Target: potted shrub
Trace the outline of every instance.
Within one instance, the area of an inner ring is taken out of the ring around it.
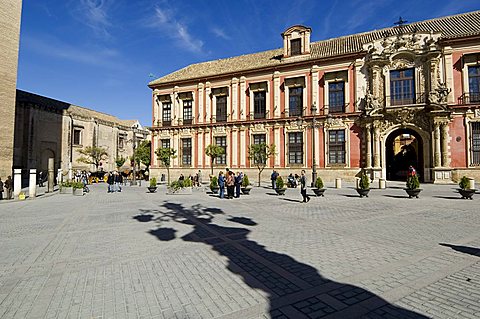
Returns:
[[[218,194],[219,190],[218,179],[216,176],[212,176],[210,180],[210,187],[211,191],[215,194]]]
[[[73,194],[73,184],[72,182],[67,180],[67,181],[61,183],[60,188],[60,194]]]
[[[420,184],[417,174],[410,176],[407,177],[405,192],[406,191],[409,197],[410,198],[414,198],[412,197],[418,198],[419,193],[423,190],[421,189],[420,188]]]
[[[357,188],[356,189],[361,198],[366,197],[368,197],[368,194],[370,190],[370,182],[369,178],[365,172],[364,170],[361,177]]]
[[[282,177],[280,176],[279,175],[276,179],[276,186],[275,190],[278,195],[284,195],[286,190],[286,186],[284,182]]]
[[[247,175],[244,175],[241,187],[242,194],[248,195],[249,194],[251,189],[252,189],[252,186],[251,186]]]
[[[147,187],[150,193],[152,193],[156,192],[157,188],[157,181],[155,177],[151,177],[153,178],[150,178],[149,182],[149,186]]]
[[[317,177],[314,184],[315,188],[313,190],[316,196],[322,196],[323,198],[325,190],[323,182],[321,178],[322,177]]]
[[[73,191],[73,195],[78,196],[83,196],[84,194],[84,186],[83,182],[74,182],[72,183]]]
[[[476,190],[477,189],[470,189],[470,185],[469,178],[468,178],[465,176],[463,176],[460,180],[459,185],[460,189],[459,190],[460,195],[461,193],[462,199],[469,199],[473,200],[473,195],[475,194]]]

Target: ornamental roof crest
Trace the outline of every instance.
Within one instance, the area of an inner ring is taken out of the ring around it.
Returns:
[[[366,60],[387,59],[397,53],[408,51],[415,54],[423,54],[434,51],[441,50],[438,41],[442,35],[438,33],[417,32],[415,33],[400,34],[382,38],[363,45],[363,49],[367,52]]]

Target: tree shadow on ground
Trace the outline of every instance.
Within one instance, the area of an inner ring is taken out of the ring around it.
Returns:
[[[439,243],[439,245],[451,248],[456,251],[468,254],[475,256],[480,257],[480,248],[471,247],[465,246],[460,246],[449,244],[443,243]]]
[[[159,210],[141,210],[141,214],[152,214],[157,216],[151,220],[161,223],[158,228],[149,232],[163,242],[175,239],[176,230],[169,227],[162,227],[163,222],[175,222],[192,226],[192,231],[179,238],[185,241],[201,243],[209,246],[220,255],[228,259],[227,269],[232,273],[241,278],[250,288],[263,290],[268,294],[269,302],[269,316],[274,319],[287,318],[319,318],[329,315],[339,318],[359,318],[366,315],[377,318],[382,318],[386,316],[402,318],[428,318],[415,312],[398,307],[390,303],[369,291],[357,286],[333,281],[324,277],[312,266],[302,263],[287,255],[268,250],[266,247],[247,237],[251,230],[247,228],[231,227],[215,224],[213,221],[217,215],[225,215],[221,209],[204,207],[198,204],[188,208],[180,204],[165,201]],[[250,218],[230,216],[229,221],[249,226],[257,224]],[[230,317],[241,317],[245,309],[229,314]]]

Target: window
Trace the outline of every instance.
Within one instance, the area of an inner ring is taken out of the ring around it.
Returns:
[[[264,134],[257,134],[253,135],[253,144],[258,145],[263,143],[266,144],[266,135]],[[262,161],[257,159],[258,158],[253,158],[253,164],[260,164],[258,163]],[[264,162],[263,164],[266,162],[264,161],[262,162]]]
[[[303,133],[301,132],[296,132],[292,133],[289,133],[289,148],[288,146],[289,154],[289,163],[292,164],[303,164]]]
[[[414,74],[414,69],[406,69],[404,70],[396,70],[390,72],[390,87],[391,101],[391,105],[399,105],[414,104],[415,102]]]
[[[191,138],[185,138],[183,139],[182,140],[182,165],[191,165],[192,163],[192,143]]]
[[[192,122],[192,100],[184,100],[183,103],[183,123],[186,124],[191,124]]]
[[[303,107],[303,87],[291,87],[293,88],[289,88],[289,115],[292,116],[300,116],[302,115]]]
[[[164,126],[167,125],[171,125],[171,103],[163,103],[162,106],[163,106],[162,115],[162,121]]]
[[[294,39],[290,41],[291,47],[291,56],[298,55],[302,54],[301,53],[301,39]]]
[[[215,144],[222,147],[224,150],[224,154],[223,154],[216,158],[216,163],[219,164],[226,164],[226,161],[227,139],[224,135],[223,137],[215,137]]]
[[[79,129],[74,128],[73,133],[73,145],[81,145],[82,139],[81,140],[82,131],[83,130]]]
[[[341,81],[342,82],[335,82],[329,83],[329,112],[335,113],[338,112],[343,112],[345,111],[344,107],[345,103],[345,82]]]
[[[118,147],[119,149],[123,149],[125,146],[126,135],[124,134],[119,134],[118,139]]]
[[[168,139],[162,139],[161,142],[161,148],[170,148],[170,140]]]
[[[480,165],[480,122],[473,122],[471,123],[472,133],[472,145],[471,149],[472,155],[472,159],[471,164],[474,165]]]
[[[227,96],[217,96],[216,99],[216,122],[226,122],[227,120]]]
[[[254,92],[254,119],[262,119],[266,117],[266,92],[264,91],[257,91],[259,92]]]
[[[468,68],[469,90],[469,101],[472,102],[480,102],[480,66],[469,66]]]
[[[329,164],[346,164],[345,157],[345,130],[329,130],[329,143],[328,148]]]

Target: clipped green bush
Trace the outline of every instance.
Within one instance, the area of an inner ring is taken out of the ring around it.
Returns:
[[[280,176],[278,176],[276,180],[276,186],[278,189],[282,189],[285,188],[285,184],[282,177]]]
[[[321,177],[317,177],[315,183],[315,187],[318,189],[322,189],[324,188],[323,179],[322,181]]]
[[[243,176],[242,187],[246,187],[250,186],[250,183],[247,175],[245,175]]]
[[[72,187],[75,189],[83,189],[84,187],[84,186],[83,182],[72,182]]]
[[[218,184],[218,178],[215,176],[213,176],[210,181],[210,189],[213,191],[214,188],[218,188],[219,187]]]
[[[406,183],[406,188],[409,189],[417,189],[420,187],[420,183],[417,175],[413,175],[408,177]]]
[[[183,183],[183,187],[192,187],[192,182],[190,178],[188,178],[184,180]]]
[[[149,183],[150,187],[156,187],[157,183],[157,181],[155,177],[151,178],[150,177]]]
[[[73,187],[73,183],[74,184],[72,181],[68,180],[66,181],[65,181],[61,183],[61,187],[66,187],[64,188]]]
[[[361,177],[359,184],[359,188],[362,189],[369,189],[370,184],[370,180],[366,173],[364,172]]]
[[[468,189],[469,187],[469,179],[465,176],[464,176],[460,179],[459,186],[462,189]]]

